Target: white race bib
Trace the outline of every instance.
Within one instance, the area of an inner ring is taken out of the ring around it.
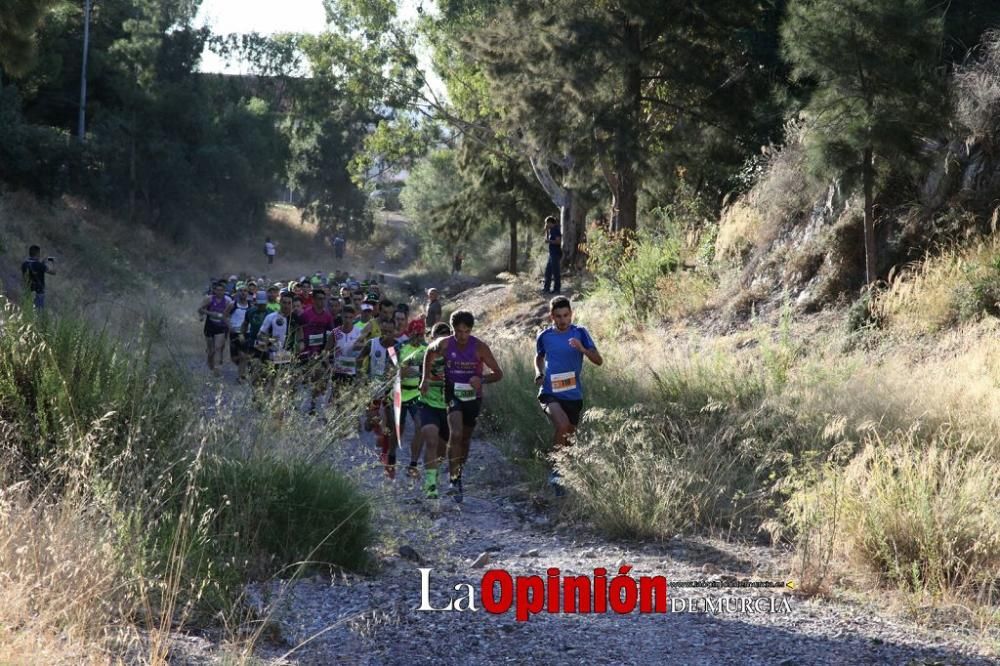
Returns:
[[[292,355],[290,351],[284,350],[281,350],[272,352],[271,356],[273,364],[289,364],[292,360]]]
[[[322,346],[324,342],[324,337],[325,337],[323,333],[319,333],[317,334],[313,334],[308,337],[308,341],[307,346],[312,347]]]
[[[334,365],[335,369],[339,374],[352,375],[356,375],[356,358],[348,356],[339,356],[335,358]]]
[[[469,383],[458,383],[457,381],[454,385],[454,394],[455,398],[461,401],[472,401],[477,398],[476,391]]]
[[[570,391],[576,388],[577,384],[575,372],[570,371],[570,372],[552,374],[550,380],[553,393],[558,393]]]

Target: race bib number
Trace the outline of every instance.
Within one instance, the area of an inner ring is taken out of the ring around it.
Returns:
[[[340,374],[352,375],[356,374],[356,359],[353,357],[341,356],[336,358],[334,363],[335,371]]]
[[[212,311],[208,313],[208,317],[214,321],[221,321],[223,318],[223,313],[221,313],[216,311]]]
[[[285,350],[273,351],[271,356],[273,364],[289,364],[292,360],[292,355],[290,351]]]
[[[455,398],[461,401],[472,401],[477,398],[476,391],[469,383],[456,383],[454,385],[454,394]]]
[[[320,333],[318,334],[313,334],[308,336],[307,346],[312,347],[316,347],[324,345],[324,334]]]
[[[551,376],[551,385],[553,393],[558,393],[570,391],[577,387],[577,382],[575,372],[566,372],[564,373],[556,373]]]

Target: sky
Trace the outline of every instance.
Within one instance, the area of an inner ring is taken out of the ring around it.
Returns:
[[[208,26],[217,34],[258,32],[264,34],[287,32],[319,33],[325,26],[325,13],[322,0],[202,0],[196,24]],[[229,69],[220,57],[205,49],[200,67],[201,71],[239,73],[239,66],[234,64]]]
[[[197,25],[207,25],[217,34],[257,32],[263,34],[284,32],[317,33],[322,32],[325,26],[325,13],[322,0],[203,0],[196,21]],[[204,72],[226,72],[236,74],[241,73],[238,63],[226,63],[206,48],[199,69]],[[399,0],[399,16],[407,21],[415,16],[418,0]],[[418,50],[418,57],[426,69],[426,58]],[[434,2],[424,0],[423,5],[430,9]]]

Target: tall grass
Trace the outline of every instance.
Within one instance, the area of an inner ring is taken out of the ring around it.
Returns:
[[[232,453],[241,431],[224,428],[238,422],[246,430],[260,429],[270,413],[245,410],[230,419],[201,418],[201,407],[181,374],[152,360],[150,347],[140,337],[127,344],[92,330],[87,322],[69,317],[37,317],[6,304],[0,329],[0,441],[4,447],[0,474],[5,490],[0,495],[0,568],[5,574],[5,594],[0,604],[0,656],[19,662],[32,634],[44,642],[34,651],[55,655],[42,663],[81,662],[93,655],[134,653],[138,625],[149,629],[144,649],[152,663],[165,663],[171,632],[192,619],[205,623],[215,611],[235,612],[243,582],[265,576],[297,574],[303,560],[327,567],[364,568],[371,534],[368,501],[348,479],[314,459],[274,458],[256,448],[237,460],[201,453],[207,444]]]
[[[527,344],[497,351],[507,376],[488,393],[489,407],[503,416],[497,425],[510,433],[512,454],[528,462],[529,477],[541,484],[543,468],[559,468],[569,491],[567,509],[614,536],[660,539],[682,532],[716,531],[791,543],[798,553],[798,576],[807,591],[821,591],[851,572],[868,571],[875,584],[927,599],[968,605],[982,627],[1000,626],[990,607],[997,602],[1000,543],[995,515],[1000,453],[1000,364],[993,320],[962,326],[929,341],[878,333],[867,350],[847,351],[842,328],[807,327],[786,317],[727,339],[715,337],[622,329],[600,304],[585,303],[576,309],[577,320],[588,324],[606,360],[603,367],[584,366],[587,408],[573,446],[551,456],[552,429],[538,408],[533,391],[533,349]]]

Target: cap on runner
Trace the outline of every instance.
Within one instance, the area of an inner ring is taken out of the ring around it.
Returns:
[[[267,304],[267,293],[263,291],[259,291],[256,296],[256,304]]]
[[[410,322],[405,331],[405,335],[412,337],[416,335],[422,335],[425,331],[425,325],[423,320],[418,318]]]
[[[372,305],[368,302],[364,302],[361,306],[361,310],[364,311],[371,311],[374,309]]]

